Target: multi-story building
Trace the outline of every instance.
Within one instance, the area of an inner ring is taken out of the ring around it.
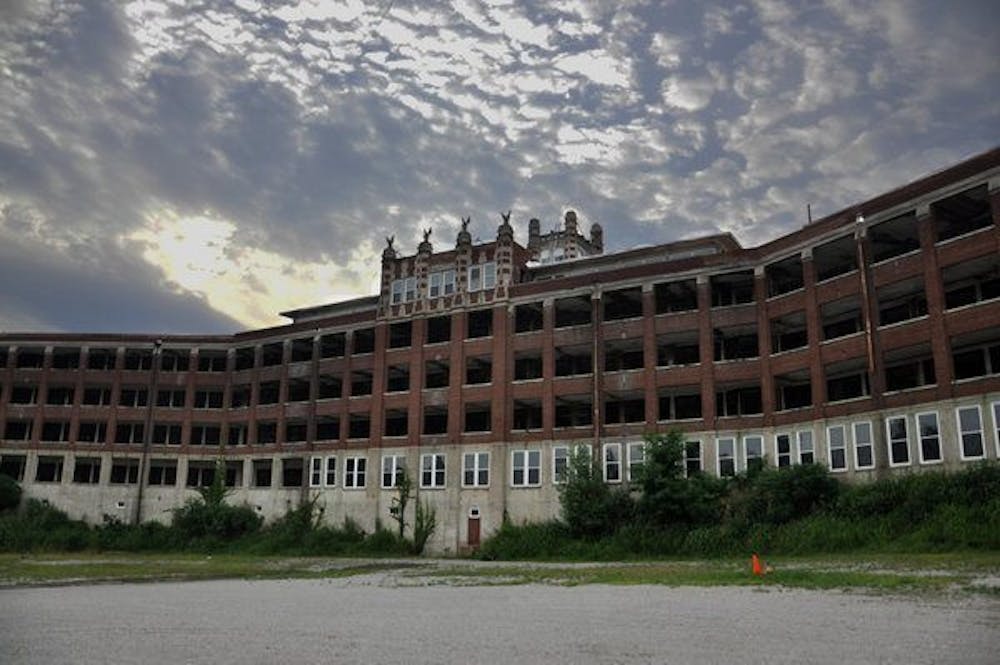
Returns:
[[[503,215],[494,241],[474,245],[465,220],[454,247],[435,253],[428,231],[414,255],[400,256],[390,242],[383,253],[380,294],[286,313],[291,324],[227,336],[153,336],[106,334],[0,334],[0,471],[20,479],[29,495],[95,522],[106,513],[127,520],[164,519],[198,487],[210,483],[220,457],[234,497],[272,518],[315,494],[332,523],[349,516],[370,530],[378,517],[388,519],[400,468],[415,478],[420,498],[436,507],[439,527],[430,546],[443,552],[474,546],[507,516],[514,521],[547,519],[558,515],[557,485],[568,457],[576,446],[589,446],[609,483],[626,483],[643,457],[643,434],[678,428],[686,434],[688,471],[732,476],[760,459],[777,467],[816,461],[849,479],[863,479],[1000,457],[1000,148],[809,224],[760,247],[744,248],[728,233],[604,255],[603,231],[595,223],[586,239],[569,211],[563,229],[543,234],[532,219],[527,247],[516,243],[508,215]]]

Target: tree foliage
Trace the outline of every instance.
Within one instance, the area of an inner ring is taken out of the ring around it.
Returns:
[[[0,511],[11,510],[16,509],[20,504],[22,494],[22,490],[16,480],[4,474],[0,474]]]
[[[685,464],[685,441],[682,433],[675,430],[663,435],[647,435],[644,462],[632,483],[641,491],[637,507],[639,517],[651,525],[662,527],[677,525],[695,525],[713,523],[719,520],[721,513],[721,499],[726,489],[725,482],[700,473],[687,478]]]
[[[558,488],[563,519],[574,536],[586,538],[598,538],[612,534],[622,525],[632,519],[634,504],[627,491],[619,487],[611,488],[604,480],[599,461],[592,457],[588,447],[578,446],[569,457],[563,483]]]

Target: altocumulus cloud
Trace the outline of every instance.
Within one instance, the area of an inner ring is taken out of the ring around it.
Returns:
[[[270,2],[23,2],[3,3],[0,27],[0,329],[223,332],[279,322],[276,311],[372,292],[383,235],[395,234],[404,250],[430,225],[438,246],[450,245],[460,215],[472,214],[474,235],[492,238],[500,210],[513,209],[521,234],[531,215],[553,227],[566,206],[605,226],[611,249],[728,230],[753,245],[802,225],[806,202],[821,215],[992,146],[1000,128],[998,12],[994,2],[956,2],[944,14],[935,2],[695,2],[562,0],[548,3],[494,1]]]

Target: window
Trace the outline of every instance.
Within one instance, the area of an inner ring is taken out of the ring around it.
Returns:
[[[181,445],[182,432],[182,428],[181,424],[153,424],[152,443],[156,444],[177,445]]]
[[[284,458],[281,460],[282,478],[282,487],[302,487],[304,478],[304,461],[300,458],[294,457],[292,458]]]
[[[199,390],[195,392],[195,397],[194,408],[199,409],[219,409],[223,407],[223,392],[220,388],[213,390]]]
[[[123,458],[121,459],[113,459],[111,468],[110,479],[110,484],[134,484],[138,483],[139,459]]]
[[[74,387],[65,387],[51,386],[47,389],[46,402],[47,405],[60,405],[65,406],[72,405],[74,401],[75,391]]]
[[[828,460],[831,471],[847,471],[846,445],[846,431],[843,425],[832,426],[827,428]]]
[[[40,440],[44,442],[65,442],[69,440],[70,422],[44,422],[42,428]]]
[[[450,316],[440,316],[427,319],[426,326],[426,338],[428,344],[441,343],[450,341],[451,337],[451,328],[452,324]]]
[[[403,293],[404,300],[408,302],[416,299],[416,277],[412,276],[406,278],[404,282],[404,295]]]
[[[874,468],[873,444],[873,431],[871,422],[858,422],[853,424],[855,459],[855,466],[858,470]]]
[[[175,486],[177,481],[177,464],[176,460],[160,460],[154,459],[150,461],[148,481],[149,486]]]
[[[254,487],[270,487],[272,484],[272,460],[268,459],[260,459],[252,461],[253,473],[252,482]]]
[[[566,446],[557,446],[553,448],[553,482],[558,483],[564,482],[566,472],[569,462],[569,448]]]
[[[221,427],[218,425],[206,425],[196,424],[191,426],[190,445],[219,445],[221,441]]]
[[[536,487],[541,484],[540,473],[540,466],[541,452],[538,450],[516,450],[512,452],[512,472],[511,485],[514,487]]]
[[[112,349],[107,349],[93,348],[88,351],[88,357],[87,368],[93,370],[111,370],[115,368],[116,355],[116,351]]]
[[[465,453],[463,457],[463,486],[468,487],[489,487],[489,452],[473,452],[471,453]]]
[[[920,413],[916,415],[917,428],[920,444],[918,451],[921,464],[941,462],[942,460],[938,414],[934,412]]]
[[[756,467],[758,468],[762,466],[764,462],[764,440],[762,436],[758,435],[750,435],[743,438],[744,457],[747,469]]]
[[[344,472],[344,487],[348,489],[360,489],[365,487],[366,461],[366,457],[349,457],[345,459]]]
[[[627,481],[638,480],[641,474],[641,470],[645,461],[645,442],[632,442],[627,445],[628,466],[627,467]]]
[[[190,354],[189,350],[167,349],[162,351],[161,356],[161,370],[165,372],[183,372],[188,370],[189,364]]]
[[[1000,457],[1000,402],[994,402],[992,405],[995,439],[998,457]]]
[[[703,468],[701,441],[697,440],[685,441],[685,472],[687,477],[691,477],[702,472]]]
[[[908,443],[908,438],[907,421],[905,416],[889,417],[886,422],[887,438],[888,442],[890,466],[901,466],[910,464],[910,459]]]
[[[957,408],[956,414],[961,441],[961,459],[965,460],[974,459],[980,459],[984,457],[984,444],[981,414],[979,406]]]
[[[435,298],[453,294],[455,290],[455,269],[444,270],[431,272],[429,276],[429,298]]]
[[[29,420],[10,420],[6,422],[3,438],[7,440],[22,441],[27,441],[32,438],[33,422]]]
[[[136,408],[146,406],[148,394],[146,388],[122,388],[120,393],[119,406]]]
[[[323,457],[316,456],[311,458],[310,475],[310,487],[333,487],[336,483],[336,456]]]
[[[28,405],[37,403],[38,392],[38,388],[33,386],[13,386],[10,394],[9,403],[14,404],[23,404]]]
[[[489,262],[470,266],[468,274],[468,291],[473,292],[481,290],[489,290],[495,288],[495,280],[496,276],[495,263]]]
[[[716,440],[717,448],[717,472],[720,477],[730,477],[736,475],[737,467],[735,453],[735,438],[721,438]]]
[[[464,432],[489,432],[491,429],[491,405],[488,403],[482,403],[476,404],[465,404],[465,415]]]
[[[19,482],[23,482],[26,463],[26,455],[2,455],[0,458],[0,474],[5,475]],[[3,356],[2,351],[0,351],[0,366],[2,366]]]
[[[621,482],[621,443],[609,443],[603,445],[603,474],[605,482]]]
[[[185,400],[186,394],[185,390],[160,390],[157,394],[157,407],[179,408],[183,408],[185,404]]]
[[[80,421],[77,438],[77,442],[102,443],[107,439],[107,424],[103,422]]]
[[[399,484],[405,474],[405,456],[399,455],[384,455],[382,458],[382,474],[381,487],[384,489],[396,488]]]
[[[115,443],[138,444],[143,442],[144,427],[142,423],[118,423],[116,427],[116,434]]]
[[[445,485],[445,455],[439,453],[423,454],[421,460],[421,488],[443,488]]]
[[[108,387],[85,387],[83,395],[83,404],[89,406],[106,406],[111,404],[111,389]]]
[[[226,371],[227,363],[227,351],[216,351],[200,350],[198,353],[198,372],[222,372]]]
[[[804,430],[797,433],[799,456],[799,464],[812,464],[815,460],[813,436],[813,431]]]
[[[227,441],[229,446],[240,446],[248,444],[249,440],[249,426],[245,423],[229,423],[228,430]]]
[[[98,484],[100,480],[101,461],[100,458],[76,458],[74,465],[74,469],[72,482],[82,484]]]
[[[792,447],[790,434],[778,434],[775,438],[775,451],[777,464],[778,468],[783,468],[791,466],[792,462]]]
[[[59,456],[40,456],[37,463],[35,481],[38,482],[47,482],[58,483],[62,481],[63,465],[63,457]]]

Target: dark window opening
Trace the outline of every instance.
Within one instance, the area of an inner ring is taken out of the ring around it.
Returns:
[[[541,354],[537,352],[516,354],[514,360],[514,380],[529,380],[542,378],[543,372],[543,363]]]
[[[591,374],[593,371],[593,361],[592,354],[589,348],[584,347],[568,348],[557,348],[555,350],[556,357],[555,368],[555,373],[557,377]]]
[[[123,423],[119,422],[116,427],[116,435],[115,442],[126,444],[139,444],[143,443],[144,437],[144,427],[143,423]]]
[[[1000,374],[1000,340],[995,337],[996,331],[987,331],[985,335],[995,335],[991,337],[983,337],[983,334],[951,340],[954,375],[955,380],[967,379],[995,374]]]
[[[868,236],[872,254],[871,262],[876,263],[919,249],[920,245],[917,230],[916,216],[915,211],[912,211],[869,227]]]
[[[274,342],[265,344],[261,347],[262,351],[261,361],[263,367],[276,366],[282,364],[284,351],[284,342]]]
[[[700,360],[700,350],[697,330],[688,332],[662,335],[657,338],[657,365],[661,367],[677,365],[697,364]]]
[[[103,422],[92,422],[84,421],[79,424],[79,428],[77,438],[78,442],[97,443],[104,443],[107,437],[107,424]]]
[[[518,430],[540,430],[542,427],[542,405],[540,400],[515,400],[513,407],[513,429]]]
[[[272,468],[273,464],[272,460],[253,460],[253,487],[271,487],[272,483]]]
[[[153,362],[153,354],[151,350],[130,349],[125,351],[124,364],[125,370],[151,370]]]
[[[808,370],[774,377],[776,404],[777,411],[808,407],[812,405],[812,389]]]
[[[470,385],[490,383],[492,379],[492,362],[490,358],[468,358],[466,361],[466,370],[465,381],[466,385]]]
[[[258,422],[256,426],[257,432],[257,443],[262,445],[273,444],[277,442],[277,423],[273,421],[267,421],[263,422]]]
[[[180,445],[182,438],[182,426],[179,424],[154,424],[152,434],[152,443],[162,445]]]
[[[558,328],[590,324],[592,320],[592,308],[590,296],[585,295],[556,299],[554,304],[555,314],[555,327]]]
[[[427,318],[427,344],[448,342],[451,338],[451,318],[447,316]]]
[[[282,487],[302,487],[304,475],[304,464],[302,458],[281,458],[282,478]]]
[[[358,355],[362,354],[373,353],[375,349],[375,330],[372,328],[366,328],[353,331],[353,354]]]
[[[2,455],[0,458],[0,475],[4,475],[18,482],[22,482],[24,478],[24,473],[26,466],[26,456],[22,455]]]
[[[185,372],[189,370],[190,352],[185,349],[164,349],[161,353],[160,367],[163,372]]]
[[[412,342],[412,323],[409,321],[394,323],[389,325],[389,348],[401,348],[411,346]]]
[[[331,375],[320,375],[318,381],[318,399],[335,399],[342,397],[342,381],[339,376]]]
[[[856,296],[846,298],[824,304],[820,308],[821,318],[824,340],[829,340],[860,332],[864,327],[860,305],[860,299]]]
[[[130,407],[134,408],[147,406],[148,392],[146,388],[122,388],[119,397],[119,405],[125,407]]]
[[[754,302],[754,275],[753,270],[743,271],[719,275],[711,275],[710,284],[712,303],[712,307],[722,307],[750,303]]]
[[[867,372],[862,371],[841,375],[827,376],[827,398],[829,402],[865,397],[870,394],[870,387]]]
[[[22,404],[26,405],[35,404],[37,401],[38,388],[34,386],[14,386],[11,391],[9,402],[12,404]]]
[[[252,369],[255,365],[255,347],[245,347],[236,349],[235,354],[235,364],[234,369],[237,371]]]
[[[316,419],[316,441],[330,441],[339,440],[340,436],[340,422],[339,418],[328,416],[321,416]]]
[[[312,361],[313,357],[313,353],[314,343],[312,338],[301,338],[292,340],[291,345],[291,353],[290,362],[305,362]]]
[[[252,391],[250,385],[236,385],[232,387],[231,396],[231,408],[244,408],[250,406]]]
[[[520,333],[542,330],[544,325],[543,306],[541,302],[536,302],[518,305],[515,308],[515,332]]]
[[[619,290],[607,291],[603,294],[602,301],[604,309],[603,315],[604,321],[633,318],[642,316],[642,295],[641,286]]]
[[[109,479],[111,484],[135,484],[138,482],[139,468],[139,459],[113,459]]]
[[[465,413],[464,432],[487,432],[491,430],[491,409],[488,403],[480,404],[465,404]]]
[[[926,294],[922,277],[914,280],[905,280],[877,288],[877,296],[880,325],[888,325],[927,315],[927,305]]]
[[[351,372],[351,396],[358,396],[371,395],[373,388],[373,373],[369,370],[356,370]]]
[[[50,386],[47,390],[46,405],[72,405],[74,401],[75,393],[74,387]]]
[[[198,353],[198,372],[224,372],[227,368],[227,353],[224,351],[218,351],[200,350]]]
[[[93,348],[88,350],[88,355],[87,368],[93,370],[114,370],[116,362],[116,353],[114,349],[97,348]]]
[[[655,284],[654,289],[655,306],[657,314],[696,310],[698,305],[696,281],[692,279],[676,282]]]
[[[772,353],[778,353],[808,346],[808,336],[805,312],[800,311],[770,320],[771,338],[771,347]]]
[[[69,440],[69,434],[70,422],[44,422],[42,428],[41,441],[52,442],[65,442]]]
[[[175,486],[177,482],[177,462],[173,460],[151,460],[149,469],[148,482],[149,486]]]
[[[636,423],[645,422],[645,399],[640,396],[610,396],[605,399],[604,406],[604,424]]]
[[[370,435],[370,415],[366,413],[353,413],[349,415],[348,432],[348,438],[353,439],[367,439]]]
[[[936,383],[934,365],[932,356],[923,358],[900,361],[887,366],[885,370],[886,390],[890,391],[911,389]]]
[[[233,460],[231,461],[226,461],[224,467],[224,487],[241,487],[243,483],[242,477],[243,475],[243,463],[240,461]]]
[[[800,256],[796,255],[771,264],[765,267],[765,272],[768,288],[768,295],[772,297],[788,293],[803,288],[804,284],[804,278],[802,261]]]
[[[218,409],[223,408],[223,397],[224,393],[222,389],[206,389],[196,391],[195,394],[194,408],[199,409]]]
[[[410,373],[408,365],[392,365],[387,368],[387,381],[386,388],[388,392],[397,392],[409,390],[410,384]]]
[[[593,402],[589,396],[579,396],[575,397],[557,397],[555,401],[555,427],[567,427],[590,426],[593,422]]]
[[[986,182],[984,183],[931,204],[936,234],[936,238],[938,242],[969,233],[992,225],[992,216]]]
[[[35,481],[38,482],[61,482],[63,470],[63,457],[59,456],[40,456],[37,463]]]
[[[101,461],[100,458],[88,458],[78,457],[75,461],[72,482],[82,484],[98,484],[100,480]]]
[[[702,415],[701,395],[698,387],[694,386],[659,393],[658,398],[658,420],[673,420],[700,419]]]
[[[446,407],[434,406],[428,406],[424,408],[423,434],[428,435],[435,435],[444,434],[447,432],[448,414]]]
[[[726,329],[713,329],[713,356],[715,361],[755,358],[759,356],[759,344],[757,332],[754,328],[730,328]]]
[[[285,432],[284,443],[301,443],[307,441],[307,423],[302,420],[287,420],[285,423]]]
[[[945,294],[946,308],[950,309],[1000,297],[1000,256],[992,253],[985,256],[948,266],[942,269],[942,281]]]
[[[385,413],[385,436],[392,437],[401,437],[408,435],[408,412],[404,409],[388,409]]]
[[[428,360],[425,365],[425,387],[431,389],[447,387],[449,384],[449,372],[450,370],[448,362],[437,360]]]
[[[643,344],[642,339],[633,339],[629,340],[615,340],[606,342],[604,352],[605,358],[604,371],[609,372],[638,369],[642,369],[644,365]]]
[[[492,310],[478,310],[468,312],[467,317],[467,338],[474,338],[487,337],[493,334],[492,326],[493,320],[493,314]]]
[[[88,387],[84,389],[82,404],[87,405],[106,406],[111,404],[111,387]]]
[[[44,367],[44,353],[43,349],[27,348],[17,350],[16,368],[37,369]]]
[[[717,417],[757,415],[762,413],[762,402],[760,385],[755,386],[725,387],[716,393],[716,413]]]
[[[823,281],[839,275],[851,272],[857,269],[857,248],[853,236],[846,236],[815,247],[813,251],[813,260],[817,281]]]
[[[346,352],[346,333],[330,333],[320,337],[320,356],[323,358],[343,357]]]
[[[311,386],[311,382],[307,379],[289,379],[287,390],[287,402],[301,402],[310,400]]]
[[[186,391],[182,389],[180,390],[158,390],[157,397],[156,406],[168,408],[184,408],[186,399]]]
[[[258,404],[275,404],[279,402],[280,398],[280,381],[271,381],[261,382],[259,386]]]
[[[199,424],[191,425],[190,442],[191,445],[195,445],[218,446],[221,442],[221,428],[219,425]]]
[[[231,446],[241,446],[249,444],[249,428],[247,424],[243,423],[229,423],[228,428],[227,443]]]
[[[62,348],[57,348],[53,350],[52,367],[56,369],[78,369],[80,365],[80,357],[81,353],[79,349],[74,348],[70,349]]]

